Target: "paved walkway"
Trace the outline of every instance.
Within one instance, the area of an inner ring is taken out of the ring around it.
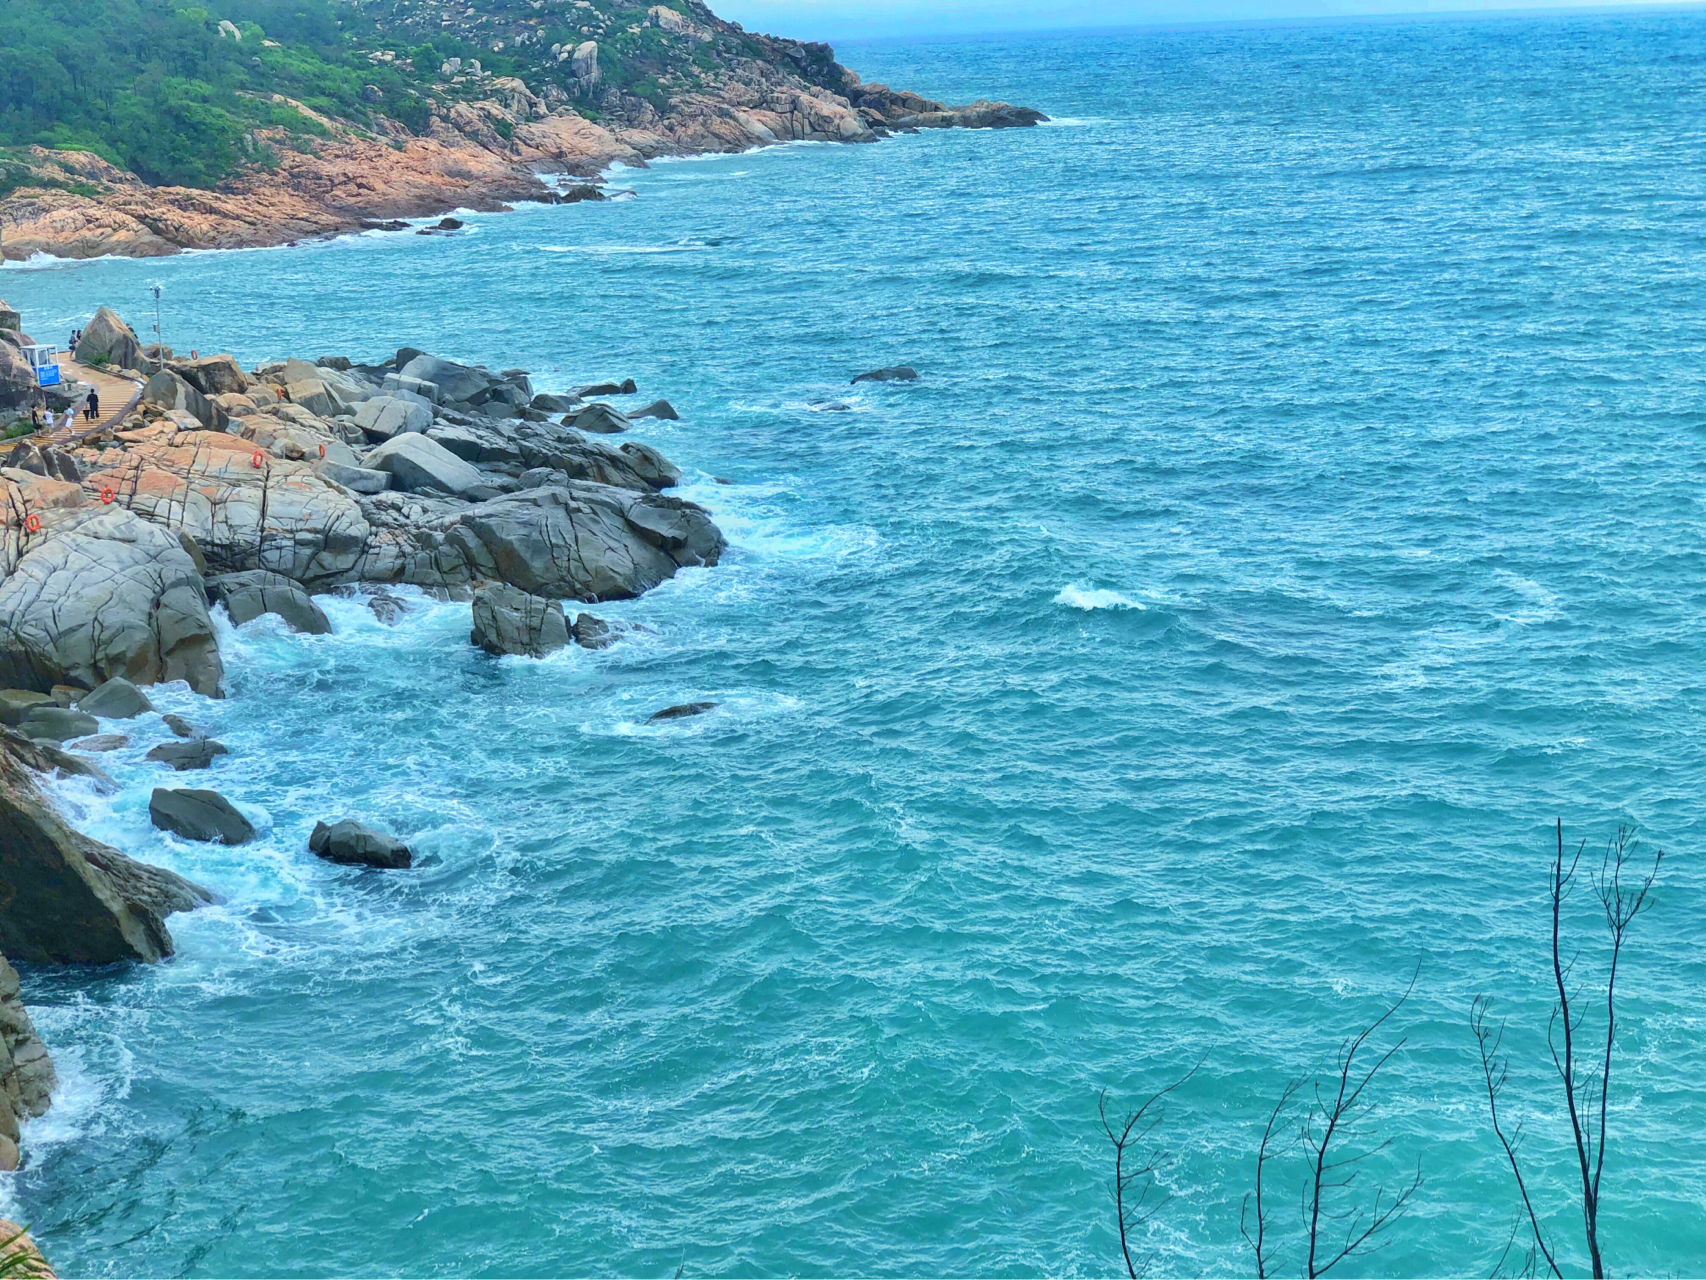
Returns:
[[[61,369],[62,384],[76,380],[92,386],[97,390],[101,414],[93,423],[84,419],[80,412],[69,429],[45,430],[30,438],[37,444],[65,448],[73,447],[85,437],[112,425],[131,411],[141,398],[142,384],[76,362],[67,354],[61,353],[55,357]]]

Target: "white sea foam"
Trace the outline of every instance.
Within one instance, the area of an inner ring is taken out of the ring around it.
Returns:
[[[1146,609],[1143,604],[1113,590],[1069,585],[1061,590],[1054,599],[1054,603],[1088,611],[1107,609]]]

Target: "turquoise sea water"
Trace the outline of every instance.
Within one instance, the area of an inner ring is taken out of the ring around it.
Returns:
[[[425,604],[397,631],[334,599],[331,638],[225,628],[229,700],[160,694],[232,747],[210,778],[263,825],[262,841],[233,851],[178,843],[148,827],[146,733],[114,762],[121,796],[61,790],[90,833],[218,888],[226,905],[171,921],[180,954],[158,968],[25,972],[26,992],[68,1085],[3,1195],[67,1275],[1108,1274],[1119,1268],[1097,1094],[1133,1101],[1207,1058],[1166,1109],[1167,1203],[1141,1244],[1163,1275],[1249,1271],[1237,1224],[1267,1106],[1398,993],[1419,962],[1416,993],[1393,1022],[1407,1041],[1378,1083],[1370,1184],[1422,1165],[1415,1210],[1354,1273],[1485,1274],[1506,1244],[1517,1202],[1488,1127],[1466,1011],[1477,992],[1501,999],[1530,1174],[1569,1269],[1585,1267],[1546,1049],[1545,861],[1554,818],[1595,847],[1623,820],[1672,853],[1627,961],[1602,1229],[1617,1273],[1706,1271],[1706,1022],[1701,482],[1706,479],[1706,14],[1678,14],[1190,30],[841,49],[865,76],[960,101],[984,94],[1040,106],[1058,120],[1033,132],[924,134],[863,148],[800,146],[624,173],[638,200],[477,216],[460,239],[371,236],[285,250],[5,270],[0,290],[47,339],[109,302],[141,323],[147,283],[164,285],[167,341],[242,356],[380,355],[403,344],[530,371],[543,388],[630,374],[684,413],[636,432],[679,462],[734,544],[725,562],[603,612],[647,627],[610,651],[495,662],[469,649],[467,605]],[[426,856],[412,874],[367,875],[318,863],[304,848],[313,820],[349,811],[401,833]],[[1295,1268],[1296,1156],[1271,1183],[1282,1268]],[[651,710],[691,698],[723,704],[702,720],[649,728]],[[1600,938],[1584,894],[1568,917],[1592,977]],[[906,360],[918,384],[847,387],[859,370]]]

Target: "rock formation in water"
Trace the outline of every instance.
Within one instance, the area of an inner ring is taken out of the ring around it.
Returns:
[[[214,899],[209,891],[169,871],[137,861],[70,828],[42,791],[35,775],[55,771],[56,759],[16,730],[0,729],[0,953],[17,960],[46,963],[104,964],[123,960],[156,961],[172,953],[173,944],[164,919],[173,912],[191,910]]]
[[[20,1123],[45,1113],[49,1108],[52,1092],[58,1082],[53,1063],[21,999],[18,973],[4,956],[0,954],[0,1170],[16,1170],[19,1160]],[[9,1237],[17,1230],[0,1220],[0,1241]]]

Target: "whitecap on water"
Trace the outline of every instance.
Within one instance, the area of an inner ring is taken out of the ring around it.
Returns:
[[[1143,604],[1113,590],[1068,585],[1054,597],[1054,603],[1088,611],[1107,609],[1146,609]]]

